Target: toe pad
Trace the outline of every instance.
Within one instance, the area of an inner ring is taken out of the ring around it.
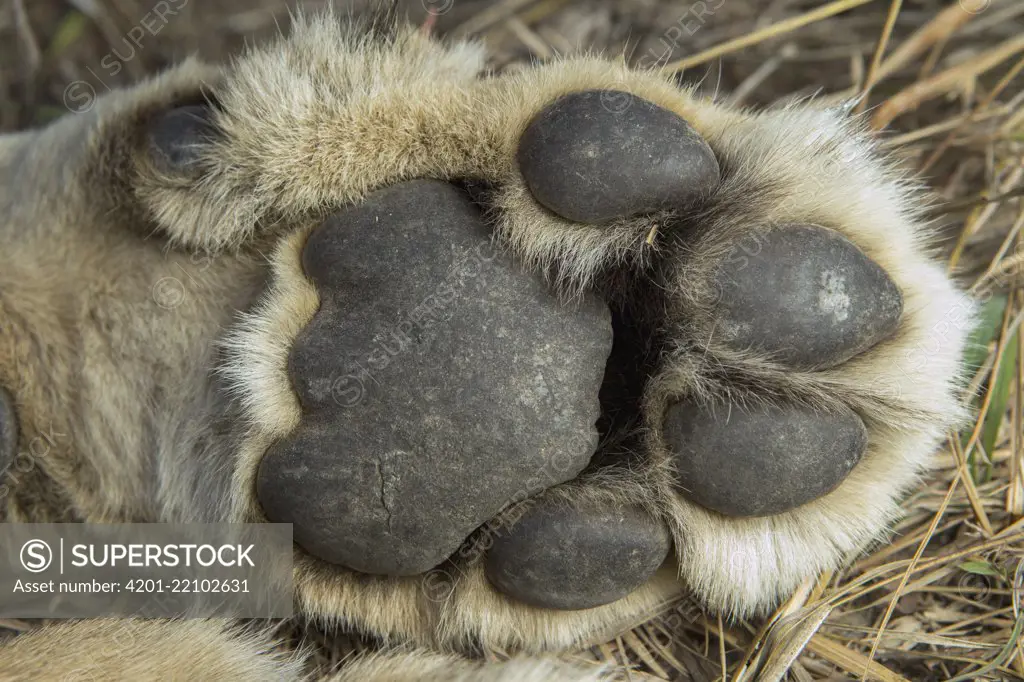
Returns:
[[[684,402],[670,407],[665,417],[665,438],[672,452],[681,494],[699,504],[729,516],[765,516],[790,510],[820,497],[837,487],[859,461],[867,445],[867,431],[861,419],[851,410],[819,412],[800,406],[753,406],[749,408],[719,404],[711,407]]]
[[[0,477],[4,473],[15,459],[17,447],[18,433],[13,397],[4,389],[0,386]]]
[[[736,263],[726,263],[720,270],[717,283],[721,293],[718,329],[731,346],[763,349],[789,365],[821,368],[834,366],[873,346],[894,332],[901,318],[903,303],[900,291],[882,268],[870,259],[852,243],[834,231],[811,225],[793,225],[779,228],[758,239],[757,252]]]
[[[523,176],[532,194],[542,205],[565,218],[579,222],[595,223],[686,205],[714,190],[720,181],[719,165],[711,149],[687,122],[674,113],[628,93],[613,91],[585,91],[564,96],[539,113],[529,125],[520,142],[518,159]]]
[[[532,505],[506,534],[496,539],[487,556],[486,573],[492,584],[506,595],[533,606],[556,609],[586,609],[609,603],[624,597],[647,581],[664,561],[670,548],[669,535],[665,527],[639,508],[604,506],[589,504],[574,507],[543,500]]]
[[[177,108],[165,113],[151,123],[148,133],[148,142],[150,157],[159,170],[172,174],[186,174],[192,172],[199,159],[199,144],[215,135],[215,127],[210,119],[211,111],[208,106],[190,105]]]

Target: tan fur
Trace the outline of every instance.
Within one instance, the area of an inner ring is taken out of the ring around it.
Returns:
[[[345,664],[341,672],[321,678],[308,675],[305,653],[292,651],[265,629],[247,629],[222,620],[193,620],[171,621],[149,620],[97,620],[45,626],[16,637],[6,646],[0,646],[0,682],[40,681],[83,682],[141,682],[169,680],[264,681],[385,682],[595,682],[615,680],[607,666],[592,664],[588,667],[542,658],[523,658],[490,665],[456,656],[419,651],[395,651],[363,656]]]
[[[552,680],[562,682],[598,682],[624,678],[610,675],[605,667],[595,665],[588,669],[553,660],[539,659],[515,659],[503,663],[485,664],[470,661],[456,657],[416,651],[412,652],[372,655],[355,660],[345,666],[339,674],[328,678],[325,682],[545,682]]]
[[[78,682],[164,680],[299,680],[303,678],[304,657],[282,649],[268,632],[248,631],[224,621],[204,621],[96,620],[46,626],[19,636],[0,649],[0,682],[21,682],[25,680]]]
[[[571,59],[512,74],[479,79],[483,50],[469,43],[443,45],[412,29],[399,29],[390,39],[369,38],[328,14],[299,22],[292,36],[217,70],[191,61],[138,88],[103,98],[90,113],[66,118],[49,128],[0,139],[0,239],[6,248],[0,275],[0,381],[17,399],[23,467],[6,472],[0,518],[15,520],[263,521],[253,490],[256,470],[267,447],[296,428],[302,415],[285,367],[291,344],[318,309],[319,297],[301,270],[298,254],[310,229],[324,216],[382,186],[417,177],[485,180],[498,240],[530,268],[549,273],[568,296],[595,284],[609,265],[644,261],[670,247],[664,238],[647,243],[653,224],[699,220],[702,234],[694,250],[667,273],[669,318],[681,341],[699,342],[699,354],[679,347],[647,390],[646,465],[589,471],[578,480],[542,493],[570,503],[586,498],[641,505],[671,524],[677,555],[646,586],[616,603],[580,612],[545,611],[517,604],[493,590],[482,575],[479,551],[457,556],[442,568],[452,586],[440,600],[423,578],[367,578],[296,553],[297,601],[303,612],[329,624],[360,628],[390,640],[447,649],[487,646],[534,652],[575,646],[638,623],[687,588],[708,607],[736,615],[764,611],[805,579],[840,564],[881,536],[945,429],[961,417],[955,386],[959,356],[974,308],[927,257],[926,232],[915,213],[920,197],[879,159],[853,120],[807,105],[757,114],[702,101],[660,76],[594,58]],[[514,160],[519,137],[533,116],[558,96],[587,88],[629,91],[680,114],[702,134],[731,173],[699,217],[667,213],[594,228],[561,220],[532,200]],[[715,342],[708,282],[738,243],[794,221],[837,229],[886,269],[905,295],[905,317],[894,337],[839,367],[821,372],[791,371],[765,356],[730,350]],[[688,503],[673,492],[659,427],[666,404],[685,397],[708,400],[725,396],[742,401],[800,400],[820,407],[843,402],[861,414],[870,429],[871,449],[852,475],[832,494],[785,514],[759,519],[728,519]],[[202,147],[200,164],[189,177],[169,177],[145,154],[145,123],[163,110],[207,97],[216,101],[218,135]],[[210,651],[253,653],[254,642],[213,629]],[[75,625],[68,635],[103,640],[103,626]],[[32,637],[51,637],[50,628],[0,652],[15,657]],[[166,624],[171,634],[211,625]],[[738,394],[736,378],[757,391]]]

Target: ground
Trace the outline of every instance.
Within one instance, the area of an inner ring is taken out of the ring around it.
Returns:
[[[984,315],[968,360],[976,373],[963,398],[976,408],[976,422],[950,437],[948,449],[936,454],[936,472],[904,504],[908,514],[893,539],[846,570],[804,587],[767,622],[719,622],[685,603],[667,605],[661,616],[593,649],[565,656],[586,661],[613,660],[635,666],[634,678],[772,680],[794,660],[788,679],[991,680],[1024,678],[1024,610],[1024,339],[1018,331],[1024,312],[1024,204],[1024,5],[1016,0],[849,0],[818,2],[806,0],[404,0],[411,20],[437,33],[478,36],[490,47],[495,69],[583,50],[598,50],[645,66],[668,68],[709,95],[759,107],[794,97],[818,96],[838,103],[864,93],[859,105],[892,151],[935,192],[935,228],[944,238],[944,254],[961,283],[984,302]],[[277,0],[12,0],[0,8],[0,130],[36,126],[81,106],[84,96],[136,80],[194,52],[217,61],[288,26],[290,4]],[[327,670],[349,652],[373,644],[341,633],[315,633],[320,670]],[[29,623],[0,621],[0,634],[32,627]],[[153,13],[161,5],[178,11]]]

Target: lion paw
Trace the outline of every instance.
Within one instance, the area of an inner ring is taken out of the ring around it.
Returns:
[[[177,129],[200,131],[196,146],[168,143],[164,163],[187,164],[195,197],[186,214],[157,211],[177,239],[211,248],[287,225],[274,253],[269,291],[229,339],[231,375],[253,427],[237,462],[234,493],[238,519],[293,522],[298,547],[300,600],[307,611],[384,633],[446,643],[471,639],[531,649],[570,645],[640,618],[683,589],[711,608],[741,615],[768,609],[805,580],[840,565],[882,535],[945,430],[961,416],[956,393],[960,352],[972,307],[926,253],[915,197],[844,113],[805,106],[753,114],[704,102],[653,75],[586,58],[480,80],[470,45],[443,47],[412,31],[376,46],[358,43],[324,21],[305,24],[289,42],[251,56],[224,81],[208,114]],[[183,189],[157,182],[145,196],[163,207]]]

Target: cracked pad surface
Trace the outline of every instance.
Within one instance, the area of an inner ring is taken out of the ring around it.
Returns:
[[[436,181],[412,181],[378,191],[361,204],[336,215],[314,231],[303,251],[303,266],[321,296],[321,308],[297,340],[289,358],[289,372],[304,412],[299,429],[267,451],[257,476],[257,494],[267,516],[274,521],[295,523],[295,541],[312,555],[368,574],[406,575],[423,573],[447,558],[470,533],[510,503],[575,476],[587,465],[597,444],[598,393],[611,343],[610,315],[605,304],[590,296],[573,308],[560,305],[538,276],[523,274],[507,257],[495,251],[476,207],[454,186]]]

